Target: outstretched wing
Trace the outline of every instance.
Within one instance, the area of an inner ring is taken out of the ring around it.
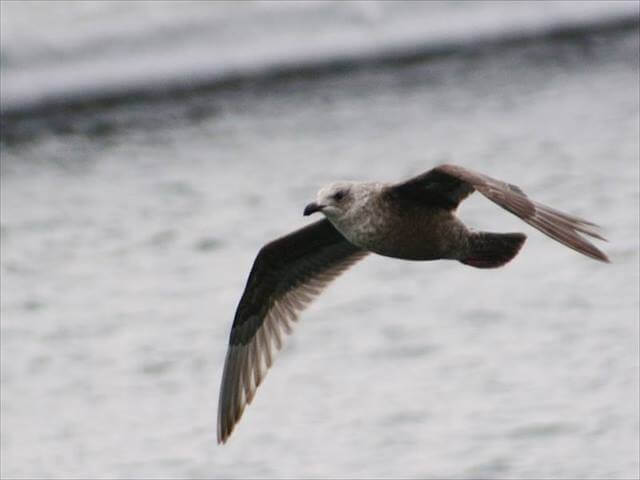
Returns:
[[[600,261],[609,262],[607,256],[580,234],[590,236],[601,240],[605,240],[598,232],[598,227],[590,222],[564,213],[531,200],[527,196],[519,187],[455,165],[442,165],[423,174],[393,186],[391,192],[410,200],[444,208],[448,210],[455,210],[461,201],[476,190],[492,201],[519,217],[526,222],[557,241],[587,256]]]
[[[305,308],[326,285],[350,266],[365,256],[367,252],[348,242],[331,224],[328,220],[324,219],[293,232],[266,245],[260,250],[255,260],[244,291],[237,308],[230,335],[228,350],[225,361],[218,406],[218,443],[224,443],[239,420],[246,405],[250,403],[258,386],[272,363],[274,346],[280,350],[282,343],[282,332],[291,333],[291,322],[296,321],[298,313]]]

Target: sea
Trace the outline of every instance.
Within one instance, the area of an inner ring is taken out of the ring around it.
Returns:
[[[5,2],[0,2],[0,475],[3,479],[332,478],[510,479],[636,479],[640,477],[639,219],[640,215],[640,3],[634,1],[476,2],[225,1],[213,2]],[[599,263],[562,246],[476,193],[457,212],[471,228],[500,232],[521,231],[529,236],[520,254],[504,268],[483,271],[453,261],[411,262],[370,255],[331,284],[301,316],[226,445],[216,442],[217,400],[233,315],[257,252],[266,242],[310,223],[301,213],[320,187],[335,180],[402,181],[442,163],[462,165],[520,186],[533,200],[598,223],[609,242],[598,242],[612,263]]]

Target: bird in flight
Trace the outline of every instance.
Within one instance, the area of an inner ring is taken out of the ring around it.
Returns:
[[[518,187],[459,166],[442,165],[401,183],[355,182],[336,182],[319,190],[315,201],[305,206],[304,216],[320,212],[326,217],[264,245],[256,257],[234,317],[224,367],[219,398],[217,434],[218,443],[226,442],[272,363],[274,353],[281,348],[284,334],[290,333],[299,313],[338,275],[370,253],[407,260],[427,260],[450,259],[478,268],[495,268],[506,264],[518,253],[527,237],[522,233],[492,233],[469,230],[454,214],[460,202],[476,191],[560,243],[598,261],[609,262],[608,257],[582,235],[604,240],[596,225],[533,201]]]

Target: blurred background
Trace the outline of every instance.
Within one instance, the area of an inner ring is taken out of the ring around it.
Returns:
[[[1,369],[1,477],[8,478],[245,478],[249,477],[590,478],[628,479],[639,477],[639,2],[507,2],[15,2],[0,2],[1,158]],[[301,211],[324,183],[341,179],[397,181],[444,162],[458,163],[519,185],[534,199],[601,224],[610,242],[599,245],[612,257],[610,266],[595,262],[556,243],[476,194],[463,204],[459,214],[471,227],[529,234],[522,254],[501,270],[478,270],[453,262],[406,262],[371,256],[341,277],[307,310],[226,446],[215,445],[217,394],[231,321],[255,255],[263,243],[308,223]]]

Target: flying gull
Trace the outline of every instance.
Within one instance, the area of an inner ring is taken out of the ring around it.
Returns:
[[[316,201],[306,206],[304,216],[321,211],[325,218],[268,243],[259,251],[250,273],[232,325],[219,396],[217,438],[223,444],[229,437],[273,361],[274,348],[280,350],[284,333],[290,333],[298,314],[337,276],[371,252],[385,256],[409,260],[452,259],[477,268],[495,268],[506,264],[518,253],[527,237],[522,233],[495,233],[471,231],[454,215],[459,203],[476,190],[489,199],[555,240],[595,260],[610,262],[605,254],[584,238],[581,234],[604,240],[593,223],[564,213],[531,200],[519,187],[455,165],[442,165],[407,181],[395,184],[371,182],[336,182],[318,191]]]

